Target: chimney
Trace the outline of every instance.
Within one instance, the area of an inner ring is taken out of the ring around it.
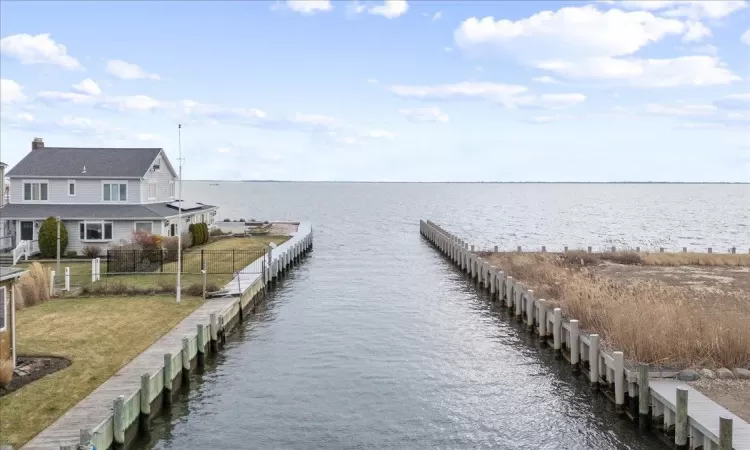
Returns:
[[[33,139],[32,144],[32,150],[35,150],[44,148],[44,142],[42,138],[37,137]]]

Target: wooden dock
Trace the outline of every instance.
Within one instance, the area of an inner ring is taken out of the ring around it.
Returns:
[[[750,424],[719,405],[698,391],[682,381],[672,380],[650,380],[649,385],[651,390],[652,402],[655,414],[664,415],[665,424],[674,424],[673,416],[676,409],[676,394],[678,388],[688,390],[688,413],[689,439],[693,448],[703,445],[704,450],[709,450],[718,448],[715,443],[719,441],[719,417],[733,418],[733,450],[750,450]]]

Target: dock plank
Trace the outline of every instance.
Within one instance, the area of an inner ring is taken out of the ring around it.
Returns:
[[[649,384],[653,394],[657,395],[659,400],[666,403],[674,410],[676,402],[676,389],[680,388],[688,390],[688,415],[691,425],[700,430],[705,430],[713,434],[716,440],[719,435],[719,417],[733,418],[733,450],[750,450],[750,424],[713,401],[700,392],[682,381],[672,380],[651,380]]]

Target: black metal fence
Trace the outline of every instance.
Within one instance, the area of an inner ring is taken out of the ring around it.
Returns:
[[[229,250],[198,250],[182,252],[180,273],[200,274],[204,266],[208,274],[262,273],[263,269],[263,263],[266,253],[264,249],[233,249]],[[178,273],[178,256],[176,250],[164,250],[160,249],[148,250],[107,250],[106,257],[106,273],[112,274],[125,273]]]

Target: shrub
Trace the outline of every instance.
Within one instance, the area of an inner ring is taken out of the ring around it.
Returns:
[[[212,236],[222,236],[225,234],[221,229],[217,228],[213,228],[212,230],[211,228],[209,235]]]
[[[598,256],[594,254],[589,253],[585,251],[570,251],[561,255],[564,261],[570,264],[575,265],[589,266],[596,265],[600,262]]]
[[[641,256],[637,253],[633,251],[626,251],[624,252],[609,253],[601,255],[601,258],[616,263],[626,265],[639,265],[643,262]]]
[[[53,258],[57,256],[57,220],[53,217],[49,217],[42,222],[39,231],[39,246],[41,254],[47,258]],[[65,226],[61,220],[60,227],[60,247],[61,255],[64,254],[68,244],[68,234]]]
[[[200,223],[204,240],[203,242],[206,243],[208,242],[210,235],[208,227],[209,226],[205,223]]]
[[[183,289],[183,293],[190,296],[203,297],[203,287],[202,283],[194,283]],[[206,292],[214,292],[220,289],[217,284],[209,283],[206,286]]]
[[[71,258],[76,258],[78,255],[76,251],[69,251],[66,253],[66,257]]]
[[[101,253],[101,249],[99,246],[91,245],[86,245],[82,250],[82,254],[88,258],[92,258],[91,259],[99,257]]]
[[[21,303],[25,308],[33,305],[50,300],[49,289],[50,280],[48,271],[42,265],[37,262],[33,262],[28,268],[26,273],[20,277],[17,286],[22,299]]]
[[[223,222],[231,222],[231,219],[227,218],[225,218],[224,217]]]
[[[194,224],[190,224],[188,227],[188,232],[191,234],[192,238],[192,245],[194,246],[198,244],[197,239],[197,235],[195,232],[195,226]]]

